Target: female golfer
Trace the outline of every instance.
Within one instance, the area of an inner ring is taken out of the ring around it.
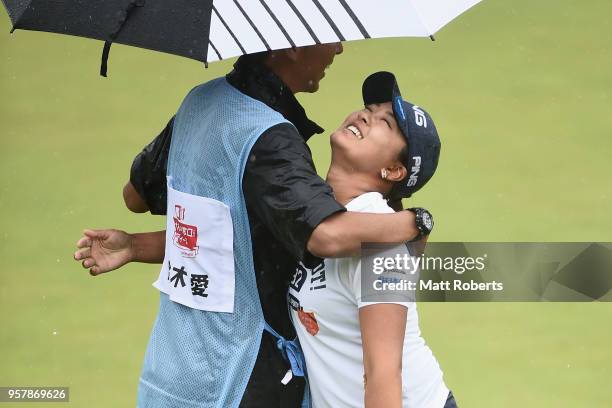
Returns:
[[[371,408],[377,407],[432,408],[455,407],[454,399],[445,384],[438,363],[420,335],[416,303],[379,301],[375,298],[367,299],[362,289],[362,279],[366,272],[361,266],[360,258],[337,258],[298,267],[290,284],[288,298],[292,319],[305,356],[313,408],[362,407]],[[428,181],[436,170],[440,145],[432,118],[422,109],[402,100],[394,77],[389,73],[377,73],[365,80],[363,87],[365,109],[352,113],[331,136],[332,158],[327,178],[337,200],[350,211],[377,213],[393,213],[387,200],[408,197]],[[414,209],[418,219],[429,215],[420,209]]]

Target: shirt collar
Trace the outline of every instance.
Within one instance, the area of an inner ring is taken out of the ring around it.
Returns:
[[[307,140],[315,134],[319,134],[324,131],[320,126],[308,118],[304,109],[289,88],[285,85],[281,79],[262,63],[244,63],[239,59],[234,66],[234,70],[225,76],[228,82],[240,91],[245,94],[264,103],[271,108],[280,113],[289,121],[294,124],[302,137]]]

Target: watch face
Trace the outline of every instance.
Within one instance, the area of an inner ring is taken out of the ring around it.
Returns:
[[[431,231],[433,228],[433,220],[431,216],[428,212],[424,212],[422,213],[422,217],[423,225],[428,229],[426,230]]]

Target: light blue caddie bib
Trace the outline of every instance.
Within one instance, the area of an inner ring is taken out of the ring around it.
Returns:
[[[156,287],[160,288],[160,306],[147,349],[138,391],[138,407],[143,408],[172,407],[227,408],[238,407],[255,363],[265,323],[257,290],[248,217],[242,190],[242,177],[251,148],[264,131],[278,123],[289,123],[281,115],[262,103],[239,92],[222,77],[194,88],[183,101],[175,119],[168,163],[169,187],[183,194],[215,200],[229,208],[233,238],[233,258],[234,280],[232,284],[233,300],[231,307],[218,296],[221,305],[207,311],[207,300],[220,292],[213,290],[213,282],[206,275],[206,265],[197,273],[190,269],[205,264],[207,251],[214,251],[214,246],[199,241],[215,233],[215,229],[207,230],[205,220],[190,221],[189,203],[185,206],[180,195],[168,210],[168,218],[173,217],[175,230],[167,233],[166,248],[174,244],[171,262],[163,265]],[[228,289],[230,283],[224,282],[223,289]]]

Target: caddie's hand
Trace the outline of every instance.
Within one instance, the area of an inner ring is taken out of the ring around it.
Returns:
[[[103,230],[85,230],[82,237],[77,243],[77,250],[74,255],[75,261],[81,261],[84,268],[89,270],[91,275],[94,276],[117,269],[133,260],[132,241],[132,236],[123,231],[112,229],[105,229]]]

